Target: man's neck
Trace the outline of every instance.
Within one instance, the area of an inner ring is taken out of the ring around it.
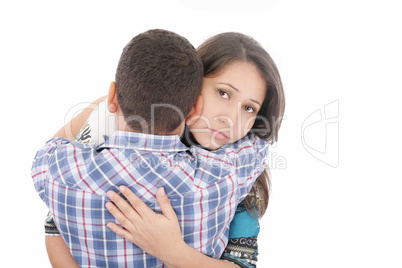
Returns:
[[[169,136],[176,135],[181,136],[183,132],[185,127],[185,123],[183,122],[180,124],[178,128],[171,132],[165,132],[155,131],[151,129],[151,131],[145,130],[135,130],[129,127],[127,123],[125,122],[124,117],[122,114],[116,113],[116,130],[119,131],[123,131],[141,133],[155,135],[162,135]]]

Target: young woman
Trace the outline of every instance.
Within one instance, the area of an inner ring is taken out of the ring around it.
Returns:
[[[278,70],[268,53],[252,38],[239,33],[223,33],[210,38],[198,48],[204,67],[204,81],[201,95],[204,101],[203,115],[199,118],[195,118],[183,138],[188,145],[196,145],[212,150],[233,142],[253,133],[268,142],[276,142],[284,110],[285,103],[282,85]],[[113,201],[121,210],[117,209],[112,203],[108,203],[108,209],[126,229],[122,229],[112,222],[107,225],[113,231],[134,243],[150,254],[162,260],[171,267],[204,267],[209,264],[215,267],[237,267],[227,262],[210,258],[187,246],[182,239],[179,224],[166,196],[162,194],[162,190],[158,190],[158,201],[163,211],[163,215],[156,214],[148,208],[126,188],[122,187],[122,192],[134,206],[133,208],[117,195],[110,193]],[[229,241],[222,259],[227,260],[244,267],[255,265],[257,253],[256,238],[259,231],[258,220],[264,213],[268,204],[270,182],[267,171],[259,177],[248,195],[239,206],[230,227]],[[53,254],[54,249],[52,245],[56,237],[47,237],[47,246],[50,258]]]

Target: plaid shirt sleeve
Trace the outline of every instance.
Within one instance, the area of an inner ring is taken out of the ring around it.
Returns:
[[[198,147],[192,146],[190,150],[197,158],[204,158],[199,160],[202,162],[208,162],[210,167],[219,169],[222,172],[230,172],[233,176],[237,178],[237,193],[241,202],[247,195],[255,181],[264,170],[267,164],[266,159],[268,152],[269,146],[268,142],[259,138],[254,133],[234,143],[226,145],[215,151],[207,151]],[[211,173],[215,172],[211,169]],[[222,174],[223,176],[227,174]]]
[[[71,139],[57,137],[47,141],[45,145],[38,151],[36,155],[32,166],[31,173],[33,180],[34,186],[39,195],[42,200],[46,202],[45,193],[45,180],[49,171],[49,161],[53,159],[55,151],[60,146],[64,144],[71,143]]]

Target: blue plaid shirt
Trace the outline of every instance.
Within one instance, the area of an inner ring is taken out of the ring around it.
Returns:
[[[87,145],[62,138],[56,138],[49,141],[38,151],[33,164],[32,173],[35,188],[52,213],[56,224],[77,263],[82,267],[165,267],[160,260],[146,253],[140,248],[112,232],[106,225],[110,220],[118,223],[105,207],[106,202],[110,201],[106,195],[107,191],[112,190],[119,193],[118,186],[126,185],[153,210],[160,213],[160,208],[156,200],[156,191],[160,186],[164,188],[177,215],[181,229],[183,238],[187,244],[205,254],[215,258],[220,257],[228,242],[229,225],[235,213],[238,203],[247,195],[255,180],[264,170],[264,161],[268,151],[268,144],[254,136],[223,147],[215,151],[208,151],[194,146],[189,148],[182,144],[178,136],[159,136],[128,132],[115,131],[106,142],[100,145]]]

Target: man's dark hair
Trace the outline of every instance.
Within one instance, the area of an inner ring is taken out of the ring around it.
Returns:
[[[118,65],[115,78],[118,102],[127,124],[132,130],[146,133],[163,134],[169,133],[176,129],[189,113],[201,91],[203,75],[203,68],[201,60],[197,52],[187,39],[175,33],[164,30],[155,29],[147,31],[134,37],[126,46],[123,51]]]

